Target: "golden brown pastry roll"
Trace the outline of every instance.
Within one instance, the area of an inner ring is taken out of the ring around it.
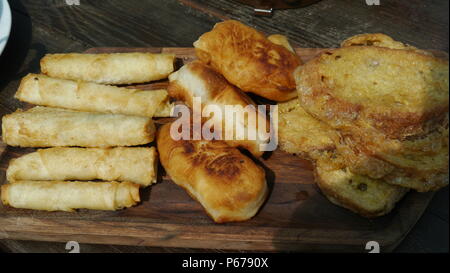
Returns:
[[[166,117],[170,116],[173,106],[169,100],[168,94],[166,90],[156,90],[148,91],[104,85],[81,81],[75,81],[59,79],[36,74],[30,74],[23,78],[15,97],[19,100],[33,104],[84,111],[99,112],[151,117]]]
[[[236,118],[232,119],[231,125],[226,126],[226,121],[225,110],[219,115],[214,115],[208,120],[222,124],[222,139],[226,141],[230,146],[236,147],[238,146],[246,149],[256,156],[261,156],[264,152],[264,147],[269,141],[269,135],[266,134],[266,129],[270,127],[264,114],[257,111],[257,106],[247,95],[237,88],[227,82],[225,78],[206,65],[199,61],[195,61],[183,66],[179,71],[170,75],[169,79],[170,83],[168,88],[170,96],[183,101],[192,108],[195,97],[201,98],[202,108],[215,105],[223,111],[226,106],[243,106],[240,108],[236,108],[237,113]],[[237,138],[237,127],[244,131],[249,133],[239,141]],[[252,122],[245,114],[245,107],[252,106],[254,107],[246,109],[253,114],[255,118]],[[266,126],[266,128],[258,127],[257,119],[261,119]],[[230,131],[231,140],[226,139],[226,130]],[[250,138],[250,130],[254,137]]]
[[[164,79],[174,71],[175,54],[131,53],[92,54],[84,54],[72,53],[70,54],[47,54],[40,62],[42,73],[52,77],[73,80],[81,80],[104,84],[124,84],[141,83]]]
[[[27,111],[19,110],[2,118],[2,130],[4,143],[11,146],[30,147],[76,146],[87,147],[100,147],[131,146],[147,144],[153,141],[155,132],[155,126],[151,118],[113,114],[107,114],[83,112],[46,107],[35,107]]]
[[[157,139],[158,150],[160,154],[160,160],[167,173],[175,183],[183,188],[196,200],[203,206],[209,216],[217,223],[248,220],[255,215],[267,197],[267,187],[264,170],[250,159],[240,153],[238,149],[228,146],[224,141],[190,141],[184,140],[174,141],[170,134],[171,124],[166,124],[159,129]]]
[[[147,186],[156,182],[157,168],[157,153],[155,147],[148,148],[134,147],[130,148],[120,147],[115,148],[59,148],[41,149],[10,161],[6,174],[9,182],[13,182],[23,180],[48,181],[81,180],[127,181],[135,183],[141,186]]]
[[[3,204],[16,208],[27,209],[53,211],[64,211],[71,212],[77,209],[106,210],[118,210],[124,208],[133,206],[140,202],[139,189],[139,185],[128,182],[77,182],[55,181],[21,181],[13,184],[6,184],[1,186],[1,199]]]
[[[301,65],[299,57],[282,46],[274,43],[269,40],[260,32],[237,21],[231,20],[216,24],[213,30],[203,35],[194,44],[198,58],[202,61],[210,65],[219,72],[231,83],[235,85],[245,92],[251,92],[266,98],[276,101],[285,101],[293,98],[297,96],[295,82],[292,74],[297,67]]]

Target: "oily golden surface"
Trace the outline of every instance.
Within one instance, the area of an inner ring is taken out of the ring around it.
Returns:
[[[219,134],[230,146],[239,147],[246,149],[256,156],[261,156],[264,152],[263,146],[270,140],[265,135],[265,129],[269,126],[265,116],[257,111],[258,109],[255,103],[244,93],[236,87],[227,82],[225,78],[210,67],[199,61],[194,61],[184,66],[176,72],[170,75],[169,79],[170,83],[168,89],[170,96],[183,101],[192,108],[195,98],[201,98],[200,110],[205,111],[208,107],[220,110],[209,118],[205,117],[204,122],[221,125],[220,129],[214,128]],[[235,107],[236,117],[227,118],[225,109],[231,106]],[[241,130],[246,134],[240,141],[237,137],[237,130]],[[246,114],[247,113],[254,115],[254,119],[250,120]],[[258,120],[261,124],[265,124],[266,128],[259,127]],[[232,137],[227,139],[226,134]]]
[[[283,46],[274,43],[269,40],[260,32],[237,21],[230,20],[216,24],[213,30],[203,35],[194,44],[197,56],[200,60],[210,65],[219,72],[231,83],[246,92],[251,92],[266,98],[276,101],[285,101],[293,98],[297,96],[295,89],[295,83],[292,73],[301,63],[300,58]]]
[[[448,185],[449,148],[448,127],[443,127],[431,133],[412,139],[403,140],[389,139],[379,134],[374,134],[370,136],[359,134],[350,135],[341,133],[339,141],[336,146],[344,161],[351,171],[374,178],[383,178],[389,183],[417,190],[422,192],[436,190]]]
[[[56,108],[38,106],[26,111],[20,110],[8,115],[3,116],[2,121],[2,135],[4,143],[11,146],[28,147],[64,147],[69,146],[92,147],[98,147],[133,146],[147,144],[153,141],[155,132],[155,126],[151,118],[145,117],[131,116],[115,114],[107,114],[75,111]]]
[[[255,215],[267,197],[268,192],[264,170],[249,158],[240,153],[238,149],[228,146],[224,141],[186,140],[174,141],[170,134],[170,123],[159,128],[157,136],[157,145],[160,156],[160,161],[167,173],[175,183],[183,188],[196,200],[202,205],[207,213],[215,222],[219,223],[248,220]]]
[[[81,81],[75,81],[59,79],[37,74],[29,74],[23,78],[15,97],[21,101],[27,102],[32,104],[76,110],[82,111],[121,114],[128,115],[152,117],[170,117],[173,106],[170,102],[168,94],[166,90],[143,90],[124,88]]]
[[[1,185],[1,199],[3,204],[16,208],[52,211],[64,211],[71,212],[77,209],[108,210],[117,210],[135,205],[140,201],[139,190],[139,185],[133,183],[127,182],[120,183],[116,182],[80,182],[76,181],[72,182],[60,181],[21,181],[16,183]]]
[[[346,141],[347,146],[356,149],[360,149],[365,153],[385,161],[396,167],[421,171],[443,171],[448,169],[449,130],[448,127],[442,127],[431,133],[415,138],[402,140],[390,139],[383,137],[378,134],[373,134],[369,139],[357,134],[349,135],[345,136],[352,141]]]
[[[297,70],[294,74],[297,82],[297,88],[301,104],[306,111],[335,128],[344,129],[353,126],[368,130],[375,129],[392,138],[401,138],[422,133],[428,133],[429,127],[435,128],[427,122],[437,120],[436,125],[440,122],[448,111],[449,88],[448,83],[448,62],[408,50],[391,49],[372,46],[351,46],[325,52]]]
[[[329,156],[325,156],[316,161],[315,173],[317,185],[332,203],[346,208],[363,216],[371,218],[381,216],[387,214],[394,208],[396,203],[403,197],[408,190],[401,187],[388,184],[381,180],[372,179],[366,176],[360,175],[353,173],[345,166],[337,167],[329,167],[336,165],[332,161],[340,160]]]
[[[278,124],[279,144],[280,149],[286,152],[311,158],[315,158],[315,154],[321,151],[335,149],[335,145],[333,140],[337,135],[336,131],[326,124],[308,114],[300,105],[298,98],[286,102],[278,103],[279,120]]]
[[[116,148],[56,148],[42,149],[11,160],[6,173],[9,183],[22,180],[49,181],[80,180],[83,181],[93,180],[116,181],[126,181],[135,183],[145,187],[156,182],[157,168],[157,153],[155,147],[146,148],[142,147],[118,147]]]
[[[418,172],[410,172],[401,169],[397,169],[388,175],[383,178],[387,183],[407,188],[413,189],[419,192],[423,192],[436,191],[440,189],[449,185],[449,175],[448,170],[444,171]]]
[[[41,69],[42,73],[52,77],[70,80],[79,80],[104,84],[123,84],[142,83],[164,79],[174,71],[175,54],[131,53],[90,54],[69,53],[71,54],[47,54],[40,62]]]

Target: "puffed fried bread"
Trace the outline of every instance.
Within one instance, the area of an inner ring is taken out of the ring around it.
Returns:
[[[282,46],[274,43],[267,39],[265,35],[252,28],[234,20],[229,20],[216,24],[213,30],[202,35],[194,44],[197,57],[202,61],[210,65],[219,72],[231,83],[246,92],[251,92],[268,99],[276,101],[285,101],[293,98],[297,96],[295,89],[295,83],[292,73],[301,63],[299,57]]]
[[[216,106],[223,110],[228,106],[241,106],[241,109],[236,109],[243,115],[238,115],[233,119],[232,126],[226,126],[226,121],[225,112],[220,115],[214,115],[210,118],[205,118],[204,123],[208,120],[222,124],[222,137],[230,146],[239,147],[246,149],[254,155],[258,157],[264,153],[263,147],[270,140],[266,136],[266,129],[269,125],[265,115],[259,113],[256,104],[244,93],[236,87],[227,82],[225,78],[219,74],[210,67],[199,61],[195,61],[183,66],[179,71],[170,75],[168,91],[170,96],[183,101],[192,108],[194,100],[194,98],[201,98],[202,110],[206,107],[211,106]],[[258,122],[256,119],[254,124],[249,124],[249,120],[245,115],[246,106],[254,106],[248,110],[254,114],[255,118],[260,119],[266,124],[266,128],[262,128],[258,126]],[[236,129],[238,126],[245,132],[249,132],[241,141],[236,138]],[[226,130],[230,130],[230,135],[235,136],[233,139],[226,139],[225,136],[227,132]],[[255,139],[249,139],[250,131],[254,133]]]
[[[160,127],[157,136],[157,145],[160,156],[160,161],[167,173],[174,182],[186,190],[188,194],[200,203],[204,208],[207,214],[217,223],[244,221],[253,217],[262,205],[266,198],[268,193],[264,170],[249,158],[240,153],[238,149],[231,147],[222,141],[188,140],[174,141],[170,134],[170,123]]]

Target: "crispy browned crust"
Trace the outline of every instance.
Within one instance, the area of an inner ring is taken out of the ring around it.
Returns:
[[[448,98],[448,62],[408,50],[393,49],[370,46],[351,46],[325,52],[297,70],[294,74],[297,81],[297,88],[301,104],[309,113],[337,129],[344,130],[354,126],[369,130],[374,129],[384,134],[388,137],[401,139],[411,135],[425,134],[439,126],[447,114],[449,109]],[[402,73],[392,75],[393,71],[398,71],[399,67],[401,71],[413,71],[417,74]],[[403,92],[410,91],[409,96],[402,97],[402,93],[395,93],[399,90]],[[368,79],[374,75],[382,77],[372,82]],[[382,91],[393,91],[386,96]],[[407,86],[414,79],[414,86]]]
[[[267,197],[267,188],[264,170],[250,159],[242,154],[235,148],[228,146],[224,141],[194,141],[184,140],[176,141],[171,138],[170,133],[171,124],[166,124],[159,129],[157,137],[157,144],[160,155],[160,160],[167,173],[176,184],[182,187],[196,200],[201,203],[208,214],[218,223],[247,220],[255,215]]]
[[[229,82],[237,86],[245,92],[251,92],[275,101],[285,101],[293,98],[297,96],[295,89],[295,83],[292,73],[301,63],[299,57],[282,46],[271,42],[260,32],[237,21],[229,20],[216,25],[213,30],[203,35],[194,44],[198,58],[204,62],[211,65],[214,69],[221,73]]]

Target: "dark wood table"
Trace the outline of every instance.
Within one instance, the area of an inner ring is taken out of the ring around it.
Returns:
[[[20,105],[13,97],[20,79],[28,73],[39,71],[39,59],[47,53],[64,52],[80,52],[93,47],[189,47],[203,33],[211,29],[216,22],[227,19],[237,19],[260,30],[269,34],[280,33],[288,36],[294,45],[300,47],[336,47],[345,38],[359,33],[372,32],[382,32],[392,36],[399,40],[424,49],[436,49],[448,52],[449,42],[448,38],[449,0],[380,0],[380,6],[368,6],[365,0],[324,0],[314,5],[300,9],[276,11],[272,17],[254,17],[252,8],[230,0],[150,0],[146,1],[132,0],[123,1],[115,0],[80,0],[80,5],[67,5],[74,1],[58,0],[9,0],[12,7],[13,25],[10,40],[0,60],[0,116],[12,111]],[[423,216],[396,251],[401,252],[449,252],[449,192],[447,187],[436,194],[434,199]],[[66,252],[64,243],[57,243],[5,240],[0,240],[0,252]],[[125,246],[96,245],[82,244],[81,252],[176,252],[195,251],[191,249],[158,248]],[[219,250],[195,250],[199,251],[221,251]]]

